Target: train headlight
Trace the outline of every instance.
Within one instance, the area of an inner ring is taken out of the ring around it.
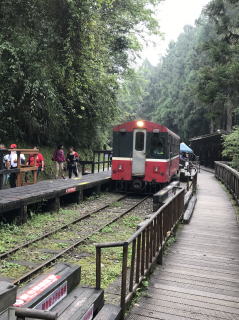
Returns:
[[[118,166],[118,171],[123,171],[123,166],[124,165],[120,164]]]
[[[137,125],[140,129],[141,128],[144,126],[144,121],[140,120],[138,122],[137,120]]]
[[[154,167],[154,171],[155,173],[159,173],[160,169],[159,171],[160,168],[158,167]]]

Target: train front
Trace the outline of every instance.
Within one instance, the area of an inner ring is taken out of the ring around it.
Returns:
[[[112,170],[112,180],[115,181],[115,187],[117,191],[125,191],[123,192],[135,191],[149,193],[156,192],[164,185],[170,181],[171,177],[175,174],[178,169],[178,159],[179,149],[179,137],[172,133],[165,127],[149,121],[139,120],[129,122],[116,126],[113,130],[113,147]]]

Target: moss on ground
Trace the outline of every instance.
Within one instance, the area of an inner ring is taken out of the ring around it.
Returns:
[[[85,214],[85,206],[92,203],[96,200],[103,201],[107,198],[107,194],[103,193],[99,195],[93,195],[78,205],[73,205],[69,208],[62,208],[57,212],[51,213],[49,212],[32,214],[31,218],[24,225],[18,226],[14,224],[0,224],[0,231],[1,235],[0,242],[0,254],[9,250],[14,247],[35,239],[44,234],[68,223],[76,219]]]
[[[92,235],[84,245],[77,248],[71,253],[64,257],[65,258],[60,260],[65,262],[80,265],[82,268],[82,279],[81,283],[85,285],[95,286],[95,247],[94,243],[101,242],[113,242],[122,241],[128,239],[135,231],[137,226],[142,220],[142,215],[135,215],[135,212],[129,215],[106,227],[100,232],[94,235]],[[121,266],[122,256],[122,248],[120,247],[118,248],[108,248],[102,250],[102,259],[101,263],[102,271],[102,288],[107,288],[121,273],[122,264]],[[130,262],[131,256],[131,249],[130,247],[128,257],[128,263]]]
[[[138,208],[126,216],[121,218],[116,222],[110,225],[88,238],[84,245],[81,245],[73,250],[59,261],[81,265],[82,269],[82,274],[83,284],[95,286],[95,242],[112,242],[125,240],[131,236],[139,222],[141,222],[143,215]],[[82,235],[77,235],[81,228],[77,225],[63,231],[58,234],[35,243],[30,247],[17,252],[11,256],[11,260],[5,261],[0,270],[1,275],[12,278],[17,278],[23,275],[32,269],[32,264],[42,262],[48,260],[61,250],[68,247],[79,238],[82,238]],[[37,236],[43,231],[39,229],[43,225],[46,229],[45,223],[49,231],[54,221],[54,227],[57,227],[54,218],[62,223],[69,222],[69,215],[75,215],[75,210],[66,210],[62,209],[60,213],[61,217],[56,214],[50,214],[40,215],[35,217],[25,225],[19,227],[13,226],[4,226],[5,230],[5,238],[9,235],[14,238],[14,235],[21,235],[26,241],[26,235],[24,238],[24,230],[33,232],[35,227],[39,230]],[[121,268],[122,248],[111,248],[103,250],[102,259],[102,269],[103,273],[102,280],[102,286],[105,288],[121,274]],[[94,218],[94,223],[99,227],[104,219],[101,217],[108,217],[104,211],[99,216],[100,222],[97,224],[97,213]],[[22,266],[17,264],[12,264],[11,261],[18,262],[25,261],[29,262],[29,266]],[[16,243],[10,239],[9,244]],[[86,225],[86,237],[88,234]],[[50,217],[50,222],[46,219]],[[4,243],[5,247],[8,243],[6,242]],[[129,261],[130,259],[130,250],[129,252]],[[66,217],[66,222],[64,217]]]
[[[13,262],[3,261],[0,267],[0,273],[2,277],[6,277],[11,279],[15,279],[19,277],[19,274],[24,274],[28,269],[28,268],[19,264]]]

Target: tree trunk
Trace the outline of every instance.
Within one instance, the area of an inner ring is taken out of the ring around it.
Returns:
[[[210,123],[210,134],[214,133],[214,126],[215,128],[214,123],[214,119],[211,118]]]
[[[232,116],[234,107],[230,98],[228,97],[226,105],[227,118],[226,121],[227,119],[226,126],[226,130],[229,132],[233,131],[232,130]]]

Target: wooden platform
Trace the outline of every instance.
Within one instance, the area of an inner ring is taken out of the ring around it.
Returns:
[[[86,189],[96,187],[109,182],[111,178],[111,171],[107,171],[98,173],[86,175],[81,178],[49,180],[42,181],[36,184],[19,187],[11,189],[0,190],[0,215],[5,212],[10,211],[16,209],[22,209],[28,205],[31,204],[51,199],[55,200],[59,200],[59,198],[70,193],[76,193],[76,196],[81,197],[81,192]]]
[[[136,304],[129,315],[127,320],[145,320],[150,319],[177,320],[196,319],[194,320],[239,319],[239,230],[234,209],[228,195],[220,184],[211,173],[203,171],[199,175],[199,186],[198,199],[192,219],[190,224],[182,226],[176,235],[176,241],[170,248],[164,259],[163,266],[158,266],[150,279],[149,287],[145,294]]]

